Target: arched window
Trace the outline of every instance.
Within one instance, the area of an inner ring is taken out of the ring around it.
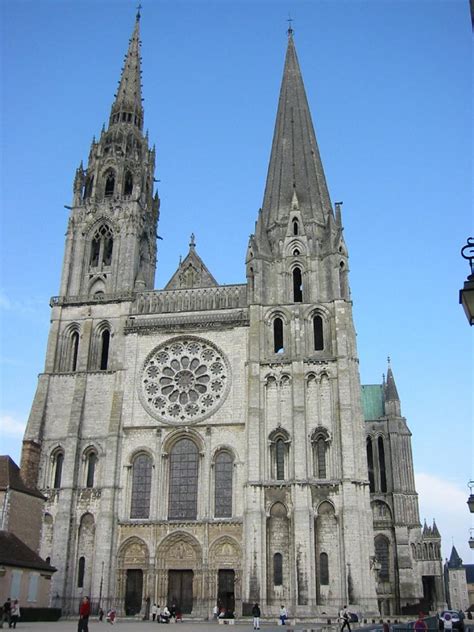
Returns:
[[[102,224],[96,231],[91,242],[90,265],[93,268],[111,265],[113,248],[113,235],[112,231],[108,225]]]
[[[124,186],[124,195],[131,195],[133,191],[133,177],[131,172],[127,171],[125,175]]]
[[[86,461],[87,464],[86,469],[86,488],[92,488],[94,487],[96,467],[98,459],[97,454],[93,451],[88,453]]]
[[[92,194],[93,184],[94,180],[93,176],[88,176],[86,179],[84,189],[84,200],[90,198]]]
[[[85,557],[83,556],[82,555],[79,559],[78,568],[77,588],[83,588],[84,586],[85,564]]]
[[[215,471],[215,517],[228,518],[232,516],[232,499],[233,459],[230,453],[223,451],[216,456],[214,469]]]
[[[322,552],[319,557],[320,575],[320,585],[329,585],[329,573],[328,556],[326,552]]]
[[[78,354],[79,344],[79,333],[76,331],[74,331],[71,336],[71,371],[76,371],[77,367]]]
[[[302,275],[301,269],[298,267],[293,268],[293,302],[302,302],[303,298]]]
[[[316,470],[317,478],[321,479],[325,479],[327,477],[326,458],[326,442],[323,437],[320,436],[316,441],[315,447],[316,457]]]
[[[313,327],[314,349],[315,351],[319,351],[324,349],[323,323],[322,317],[320,315],[316,315],[313,319]]]
[[[101,333],[101,340],[100,363],[100,370],[107,370],[108,366],[109,349],[110,341],[110,332],[107,328]]]
[[[104,190],[105,197],[108,197],[113,196],[115,187],[115,175],[113,171],[109,171],[106,175],[105,186],[105,192]]]
[[[375,538],[374,544],[375,546],[375,553],[377,560],[380,565],[380,569],[378,575],[379,581],[389,581],[389,544],[387,539],[383,536],[380,535]]]
[[[299,223],[297,219],[295,217],[293,220],[293,235],[298,235],[299,233]]]
[[[145,519],[149,517],[152,473],[152,460],[147,454],[140,454],[134,458],[132,468],[132,482],[131,505],[130,517],[136,519]]]
[[[280,317],[274,318],[273,325],[274,353],[282,353],[284,350],[283,324],[283,320]]]
[[[63,465],[64,461],[64,455],[62,451],[57,452],[54,458],[54,468],[53,487],[58,490],[61,486],[62,474]]]
[[[369,488],[371,493],[375,492],[374,464],[373,455],[373,450],[372,441],[370,437],[368,437],[366,442],[367,456],[368,467],[369,483]]]
[[[347,290],[347,273],[345,265],[343,261],[341,261],[339,267],[339,276],[340,294],[341,298],[347,298],[348,291]]]
[[[380,492],[387,492],[387,486],[386,471],[385,460],[384,445],[383,438],[379,436],[378,441],[378,455],[379,459],[380,481]]]
[[[199,465],[199,456],[196,444],[191,439],[181,439],[173,446],[170,456],[169,508],[169,519],[180,519],[195,520],[197,516],[198,467]]]
[[[276,480],[285,480],[285,444],[282,438],[277,439],[275,446],[276,464]]]
[[[281,586],[283,583],[283,558],[281,553],[275,553],[273,560],[273,582],[275,586]]]

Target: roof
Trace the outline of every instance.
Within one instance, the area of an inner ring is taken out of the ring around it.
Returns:
[[[383,386],[379,384],[375,384],[373,385],[362,385],[362,407],[365,421],[377,420],[384,415],[384,407]]]
[[[455,547],[456,546],[453,546],[451,552],[450,558],[448,563],[448,567],[452,569],[457,568],[462,568],[462,560],[459,555]]]
[[[56,568],[52,566],[44,560],[17,537],[12,533],[5,531],[0,531],[0,564],[8,566],[24,567],[42,571],[55,572]]]
[[[474,564],[466,564],[464,566],[466,574],[466,581],[469,585],[474,583]]]
[[[6,455],[0,455],[0,490],[5,490],[8,488],[43,499],[45,498],[37,489],[29,487],[26,485],[21,477],[20,469],[10,456]]]
[[[189,252],[183,261],[180,261],[178,268],[165,287],[165,290],[193,288],[214,287],[218,285],[216,280],[205,265],[195,248],[195,240],[194,235],[191,235],[191,240],[189,246]]]

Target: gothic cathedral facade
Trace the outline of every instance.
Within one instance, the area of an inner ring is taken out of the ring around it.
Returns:
[[[148,603],[175,603],[188,616],[206,618],[216,603],[241,615],[257,600],[266,614],[275,616],[282,602],[298,617],[333,614],[344,604],[366,613],[395,613],[423,604],[430,610],[444,604],[439,534],[435,526],[420,528],[409,430],[400,410],[400,402],[390,366],[384,384],[361,387],[340,204],[332,207],[290,28],[264,200],[246,252],[246,283],[220,286],[198,254],[192,237],[188,254],[164,289],[155,291],[156,237],[161,202],[154,188],[155,153],[144,134],[140,71],[140,20],[137,16],[107,128],[92,144],[87,164],[77,169],[66,239],[60,294],[52,299],[51,323],[44,372],[40,375],[23,443],[22,474],[47,496],[40,553],[56,567],[52,591],[55,604],[74,612],[78,599],[86,594],[127,614],[143,613]]]

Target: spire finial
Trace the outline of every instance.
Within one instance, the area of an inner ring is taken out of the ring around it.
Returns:
[[[195,248],[195,237],[194,233],[191,233],[189,247],[193,249]]]
[[[136,20],[139,21],[141,17],[141,12],[142,6],[140,2],[137,7],[137,9]]]
[[[390,368],[391,363],[391,359],[390,356],[387,356],[387,361]]]
[[[293,30],[292,26],[293,18],[292,20],[291,15],[289,12],[289,17],[287,21],[288,21],[289,25],[287,32],[288,36],[290,37],[292,36],[294,31]]]

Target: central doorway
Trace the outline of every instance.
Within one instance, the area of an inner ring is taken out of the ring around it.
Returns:
[[[235,574],[234,570],[222,569],[218,571],[218,597],[217,597],[219,606],[224,608],[227,612],[234,612],[235,608],[235,597],[234,593],[235,579]]]
[[[193,570],[168,570],[168,606],[175,605],[180,612],[184,614],[189,614],[192,612],[193,602]]]
[[[125,607],[125,615],[134,615],[140,612],[142,604],[143,575],[143,571],[139,569],[129,569],[126,573]]]

